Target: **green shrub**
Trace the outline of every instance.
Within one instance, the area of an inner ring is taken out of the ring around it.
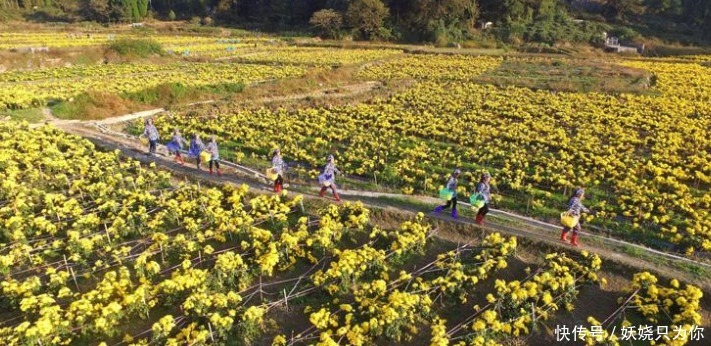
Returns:
[[[613,29],[609,32],[609,36],[613,36],[617,37],[620,41],[629,42],[634,41],[640,38],[642,36],[638,32],[628,27],[618,27]]]
[[[245,86],[243,83],[226,83],[222,84],[201,87],[203,88],[201,89],[208,92],[219,94],[232,93],[238,93],[243,91]]]
[[[123,56],[147,57],[151,55],[159,55],[163,53],[161,44],[154,40],[150,39],[119,39],[110,45],[109,49]]]

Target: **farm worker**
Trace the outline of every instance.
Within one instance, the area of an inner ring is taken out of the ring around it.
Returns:
[[[209,168],[209,172],[212,176],[213,172],[213,164],[215,165],[216,171],[218,176],[221,176],[221,172],[219,164],[219,150],[216,142],[216,138],[213,134],[210,141],[207,146],[207,150],[210,154]]]
[[[335,182],[335,175],[336,173],[340,174],[340,171],[336,167],[334,162],[334,158],[331,154],[327,158],[327,163],[322,174],[319,177],[319,181],[322,186],[319,195],[322,198],[329,187],[331,188],[333,195],[336,201],[342,201],[337,193]]]
[[[278,175],[274,183],[274,192],[279,193],[283,190],[283,173],[285,165],[280,153],[280,149],[276,148],[273,152],[272,161],[272,167],[273,171]]]
[[[159,139],[159,134],[157,129],[153,123],[151,119],[145,119],[144,124],[145,127],[144,132],[141,136],[146,136],[149,141],[149,151],[148,155],[155,154],[157,143]]]
[[[197,162],[197,169],[201,169],[200,168],[201,161],[200,154],[204,149],[204,145],[200,138],[199,134],[195,133],[193,135],[191,139],[190,146],[188,152],[190,157],[195,158]]]
[[[481,177],[475,188],[475,192],[479,194],[484,200],[484,206],[479,209],[476,216],[475,221],[478,225],[483,225],[484,219],[489,210],[488,206],[490,202],[491,195],[490,194],[490,184],[491,176],[488,172],[484,172]]]
[[[172,139],[167,145],[169,153],[174,154],[174,162],[180,163],[181,165],[185,165],[180,152],[186,143],[185,139],[183,138],[178,129],[175,129],[173,133]]]
[[[461,169],[455,169],[452,173],[447,181],[445,188],[448,190],[453,192],[452,197],[446,204],[436,207],[434,211],[435,213],[439,213],[445,209],[449,208],[451,205],[452,209],[451,215],[454,219],[458,218],[457,207],[457,190],[458,178],[461,173]]]
[[[578,234],[581,230],[579,219],[581,212],[590,213],[590,210],[582,204],[582,200],[585,196],[585,192],[583,188],[579,187],[573,191],[573,195],[569,199],[568,204],[568,208],[567,212],[572,216],[576,217],[579,221],[572,228],[573,234],[572,232],[571,244],[575,246],[579,246],[579,243],[577,242]],[[572,229],[564,225],[561,236],[561,241],[567,242],[566,235]]]

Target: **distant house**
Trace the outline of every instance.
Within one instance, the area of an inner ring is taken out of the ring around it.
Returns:
[[[607,33],[604,33],[605,45],[605,51],[620,53],[627,52],[633,52],[641,54],[644,52],[645,46],[644,44],[634,46],[626,45],[621,44],[618,38],[613,36],[608,36]]]

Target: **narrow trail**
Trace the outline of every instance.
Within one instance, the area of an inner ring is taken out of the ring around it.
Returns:
[[[361,201],[368,207],[394,210],[407,213],[425,212],[430,218],[443,222],[463,224],[512,235],[557,248],[579,251],[585,250],[596,253],[609,260],[641,270],[647,270],[663,276],[678,278],[701,287],[707,291],[711,291],[711,281],[701,273],[711,271],[711,264],[664,252],[616,239],[588,233],[581,233],[582,245],[576,249],[559,241],[560,226],[544,222],[502,210],[492,209],[486,224],[482,227],[475,224],[473,219],[466,217],[453,219],[446,214],[435,214],[418,206],[400,202],[409,200],[420,205],[425,203],[433,206],[439,203],[438,199],[426,196],[413,196],[397,194],[355,190],[340,190],[339,193],[344,200]],[[142,116],[133,114],[104,120],[100,122],[61,122],[56,125],[65,131],[88,139],[97,145],[110,150],[118,149],[126,156],[144,163],[154,162],[158,165],[170,170],[177,176],[187,179],[192,178],[219,184],[246,184],[261,193],[270,193],[271,189],[262,173],[248,167],[244,167],[227,161],[220,161],[226,168],[222,177],[210,175],[205,170],[199,171],[192,164],[180,165],[173,162],[164,146],[159,145],[158,155],[150,156],[145,155],[145,148],[133,136],[110,129],[104,125],[120,123],[124,119],[136,119]],[[319,198],[317,186],[292,185],[288,187],[290,191],[302,194],[307,198]],[[634,249],[635,255],[628,254],[630,248]],[[449,240],[445,234],[439,237]],[[468,203],[459,203],[465,207]]]
[[[50,108],[46,107],[43,107],[41,110],[43,116],[46,121],[57,121],[58,119],[53,114]]]
[[[306,93],[283,96],[266,97],[252,100],[249,101],[250,104],[263,104],[277,102],[302,100],[309,98],[342,98],[366,93],[374,90],[382,86],[381,82],[368,81],[361,83],[353,84],[316,90]],[[89,120],[85,121],[77,120],[65,120],[55,117],[52,113],[50,108],[45,107],[41,109],[44,118],[41,123],[30,124],[30,128],[34,128],[49,124],[59,127],[65,127],[71,125],[82,125],[91,124],[101,126],[110,126],[134,120],[153,116],[160,113],[167,111],[165,108],[157,108],[108,118],[99,120]],[[206,100],[182,105],[179,107],[189,107],[220,102],[215,100]],[[234,104],[244,104],[248,101],[242,102],[237,102]]]
[[[335,98],[352,96],[368,92],[382,86],[382,82],[369,81],[363,83],[344,85],[344,86],[321,89],[306,93],[283,96],[268,97],[255,100],[258,103],[267,103],[298,100],[309,98]],[[249,101],[250,105],[254,103],[254,101]]]

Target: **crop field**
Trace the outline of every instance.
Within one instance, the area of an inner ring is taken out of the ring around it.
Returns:
[[[0,335],[6,345],[44,344],[215,344],[309,344],[330,345],[339,342],[357,345],[426,341],[434,345],[459,344],[497,344],[512,336],[523,337],[562,310],[573,311],[578,293],[606,281],[598,275],[602,262],[596,254],[544,253],[544,261],[514,278],[499,278],[517,253],[517,239],[493,233],[466,244],[447,243],[432,237],[439,231],[420,214],[392,229],[372,226],[369,210],[358,203],[306,207],[300,197],[254,195],[244,186],[208,187],[176,182],[168,173],[121,158],[116,152],[100,152],[90,142],[46,126],[33,130],[14,125],[0,125],[2,167],[0,243],[1,300]],[[627,304],[654,305],[633,316],[652,322],[666,319],[689,332],[701,323],[700,289],[675,282],[662,285],[650,273],[641,273],[630,279]],[[460,315],[448,315],[448,310],[463,304],[469,311]],[[477,287],[493,280],[494,286],[482,294]],[[285,313],[299,323],[281,325]],[[600,324],[591,315],[590,324]]]
[[[5,73],[0,84],[0,107],[15,109],[42,106],[51,101],[62,101],[70,99],[88,91],[112,93],[118,94],[139,92],[143,90],[163,84],[178,83],[187,86],[203,86],[225,84],[246,84],[275,79],[303,76],[305,69],[294,66],[282,66],[276,67],[260,65],[250,65],[235,63],[186,63],[165,65],[109,65],[86,67],[77,67]]]
[[[0,49],[18,50],[31,47],[63,48],[96,46],[109,43],[123,39],[139,39],[145,37],[145,34],[107,33],[86,33],[58,32],[36,33],[14,33],[0,33]],[[277,41],[275,39],[267,37],[260,38],[251,36],[227,38],[189,35],[171,35],[159,34],[150,36],[150,38],[166,46],[166,50],[180,51],[189,50],[197,52],[221,50],[226,50],[230,47],[237,48]]]
[[[634,345],[704,345],[711,317],[707,268],[711,254],[711,57],[648,58],[547,56],[515,53],[480,55],[462,49],[422,50],[417,55],[397,45],[336,45],[246,33],[232,36],[99,31],[88,34],[57,32],[0,33],[0,53],[17,54],[28,47],[49,47],[64,59],[82,50],[103,49],[116,40],[149,38],[161,45],[163,52],[144,59],[130,58],[23,68],[14,65],[0,75],[0,345],[322,345],[540,345],[561,342],[561,326],[567,326],[570,344],[605,345]],[[142,102],[142,109],[165,107],[150,112],[164,146],[174,131],[216,138],[223,163],[252,171],[249,176],[223,167],[222,176],[196,170],[191,157],[186,165],[170,164],[171,157],[138,153],[144,118],[135,114],[102,124],[114,102]],[[458,195],[467,200],[483,171],[492,174],[492,209],[520,216],[521,223],[493,216],[482,227],[468,220],[469,209],[456,220],[432,213],[427,197],[435,197],[454,168],[461,168]],[[543,222],[558,224],[570,193],[578,186],[586,187],[585,205],[596,212],[583,214],[582,248],[557,242],[519,232]],[[335,156],[339,187],[354,192],[342,202],[317,197],[316,182],[328,155]],[[274,193],[255,172],[265,172],[277,147],[287,163],[288,192]],[[649,253],[687,261],[689,283],[644,260]],[[167,96],[163,89],[186,93],[169,104],[146,100]],[[627,251],[618,253],[593,236],[620,243]],[[656,326],[669,327],[664,337]]]
[[[553,217],[572,188],[580,185],[589,187],[592,203],[600,212],[594,222],[614,230],[618,237],[670,244],[689,254],[711,251],[711,194],[711,143],[704,134],[711,125],[709,100],[711,71],[697,64],[677,64],[650,62],[623,62],[627,66],[648,71],[656,76],[653,94],[554,93],[511,86],[499,87],[478,83],[477,77],[498,67],[502,59],[455,56],[415,56],[368,67],[360,72],[361,78],[378,79],[414,78],[420,83],[388,99],[350,106],[307,109],[241,109],[209,116],[193,115],[157,118],[162,133],[168,135],[173,128],[180,128],[189,133],[215,134],[233,149],[252,155],[263,155],[278,145],[290,159],[316,168],[329,152],[338,155],[339,166],[348,174],[394,187],[405,193],[436,193],[452,166],[461,167],[473,174],[485,170],[492,172],[498,188],[505,197],[502,203],[518,209],[527,202],[535,215]],[[314,179],[316,170],[301,168]],[[471,187],[459,186],[464,192]]]

